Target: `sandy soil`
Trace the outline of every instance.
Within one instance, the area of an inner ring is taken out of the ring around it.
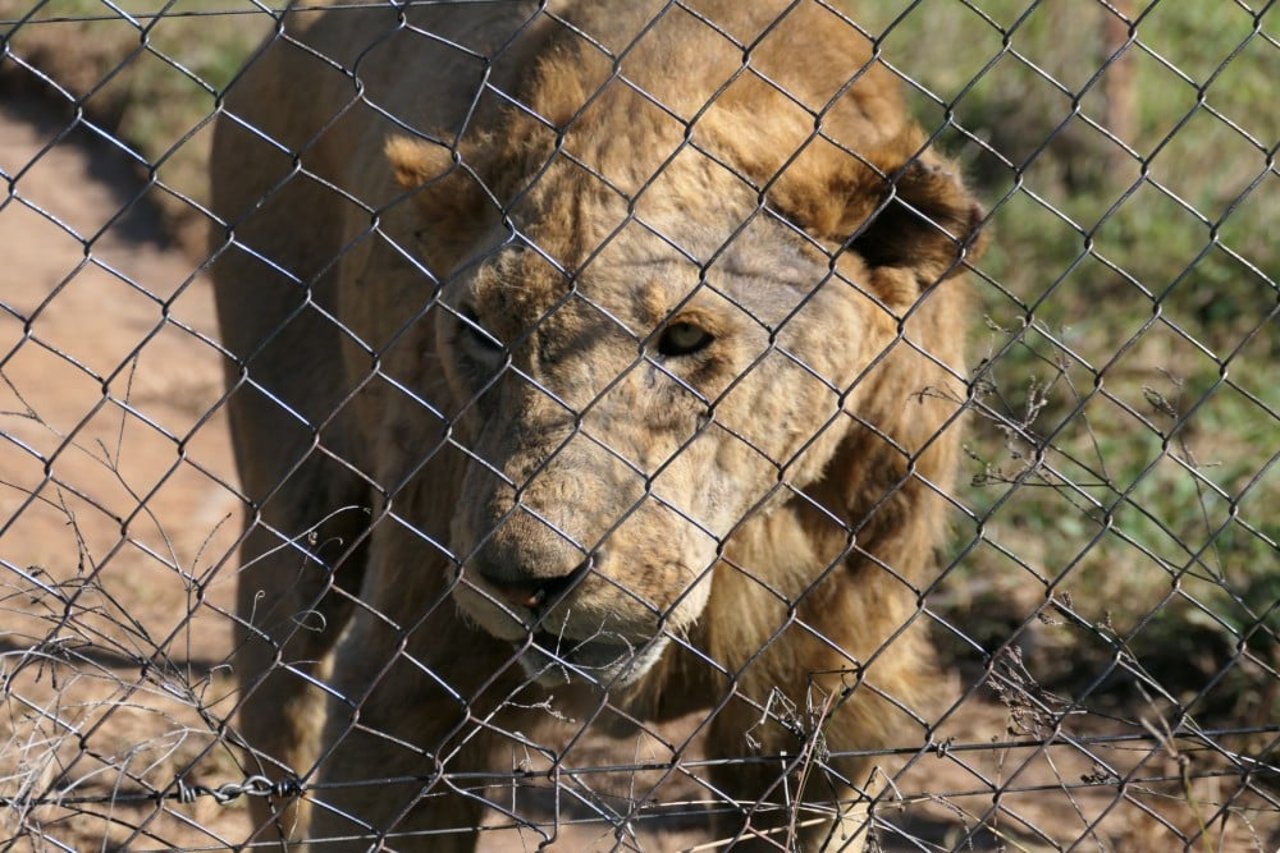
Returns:
[[[0,796],[61,794],[93,798],[117,790],[133,796],[173,790],[176,777],[192,784],[243,779],[215,730],[228,709],[229,678],[220,665],[231,649],[226,610],[232,599],[233,567],[226,561],[235,541],[239,508],[227,431],[220,411],[221,371],[209,285],[196,274],[196,264],[156,238],[162,231],[141,189],[123,156],[79,130],[59,139],[66,124],[32,104],[10,101],[0,116],[0,171],[13,182],[7,201],[0,201],[0,670],[6,681],[0,713]],[[162,802],[0,811],[0,837],[17,830],[31,848],[40,849],[42,833],[82,848],[218,845],[249,834],[242,807],[219,808],[208,796],[190,805]]]
[[[164,241],[153,201],[120,151],[37,106],[10,100],[0,112],[0,171],[11,192],[0,200],[0,791],[0,797],[57,800],[40,806],[0,806],[0,846],[29,850],[240,849],[253,836],[241,796],[223,804],[207,793],[186,804],[175,799],[178,783],[212,788],[246,779],[226,733],[234,733],[230,617],[240,506],[221,401],[221,369],[209,286],[190,257]],[[1275,842],[1276,814],[1236,791],[1234,779],[1197,781],[1190,792],[1176,784],[1182,761],[1203,761],[1178,750],[1128,742],[1089,750],[1063,743],[1046,750],[1004,744],[1035,736],[1028,712],[977,694],[950,717],[937,739],[957,746],[917,757],[896,782],[881,838],[886,849],[1058,849],[1081,839],[1089,850],[1181,849],[1171,827],[1188,834],[1230,800],[1238,807],[1223,827],[1208,834],[1224,850],[1261,850]],[[664,775],[620,770],[554,790],[545,785],[511,790],[503,799],[545,820],[559,850],[680,849],[711,841],[696,767],[688,767],[654,793],[661,819],[636,821],[636,835],[618,835],[575,796],[620,807]],[[571,762],[579,767],[671,761],[671,753],[656,737],[613,740],[592,734],[573,749]],[[481,843],[488,853],[536,848],[545,839],[534,832],[498,831],[505,819],[495,812]],[[1127,772],[1170,776],[1172,783],[1120,785],[1119,778]],[[680,743],[697,725],[693,718],[660,733],[669,743]]]

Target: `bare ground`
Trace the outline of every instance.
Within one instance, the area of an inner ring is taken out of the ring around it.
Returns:
[[[0,171],[10,190],[0,201],[0,798],[0,846],[22,850],[240,849],[253,840],[243,796],[214,796],[211,791],[247,778],[233,747],[235,698],[229,666],[231,610],[240,507],[221,399],[221,370],[209,286],[191,256],[166,243],[153,200],[122,151],[35,104],[10,100],[0,111]],[[916,756],[891,787],[880,840],[889,849],[1053,849],[1146,850],[1183,849],[1179,836],[1204,832],[1194,849],[1268,850],[1280,840],[1278,812],[1230,776],[1189,779],[1223,760],[1178,744],[1121,740],[1088,747],[1061,737],[1048,750],[1023,745],[1047,734],[1031,705],[975,694],[948,718],[935,739],[946,746]],[[676,772],[634,770],[635,765],[668,765],[699,722],[691,718],[652,737],[581,739],[564,756],[567,770],[613,765],[629,769],[577,776],[562,769],[560,794],[547,784],[516,788],[502,795],[507,805],[543,820],[545,831],[500,829],[508,820],[495,811],[480,846],[491,853],[535,848],[545,842],[566,850],[633,848],[673,850],[711,843],[695,740]],[[634,797],[658,802],[633,821],[634,836],[592,818],[604,807],[624,810]],[[178,784],[201,795],[180,802]],[[515,755],[513,767],[537,767]],[[1088,734],[1109,732],[1100,722]]]

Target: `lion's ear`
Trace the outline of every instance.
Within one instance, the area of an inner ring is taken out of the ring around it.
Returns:
[[[959,271],[961,255],[972,262],[982,249],[978,228],[984,214],[953,170],[931,152],[922,152],[921,136],[913,129],[866,156],[855,155],[824,140],[816,140],[778,177],[769,199],[783,214],[818,238],[852,248],[871,268],[890,267],[912,272],[924,287]]]
[[[971,197],[957,176],[943,163],[916,157],[885,170],[886,177],[876,207],[865,221],[854,225],[852,247],[871,267],[894,267],[915,269],[925,286],[961,271],[960,258],[975,261],[985,246],[979,227],[984,217],[983,209]]]
[[[412,200],[422,227],[415,229],[423,258],[439,275],[451,271],[467,254],[477,236],[485,226],[485,217],[493,215],[493,205],[485,203],[487,196],[479,180],[465,164],[466,157],[448,146],[423,140],[397,136],[388,139],[384,147],[394,178],[403,189],[413,192]]]

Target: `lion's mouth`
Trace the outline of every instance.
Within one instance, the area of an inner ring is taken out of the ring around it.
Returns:
[[[528,643],[516,644],[520,663],[526,673],[545,686],[579,680],[597,683],[603,687],[620,687],[634,682],[656,662],[669,641],[668,637],[660,636],[637,642],[617,635],[602,633],[586,640],[573,639],[545,631],[536,631]]]

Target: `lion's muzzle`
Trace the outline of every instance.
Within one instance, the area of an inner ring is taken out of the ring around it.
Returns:
[[[592,554],[566,573],[529,574],[513,576],[510,570],[482,558],[476,561],[476,572],[484,586],[500,601],[518,611],[525,610],[530,611],[535,620],[566,597],[592,569],[599,556]]]

